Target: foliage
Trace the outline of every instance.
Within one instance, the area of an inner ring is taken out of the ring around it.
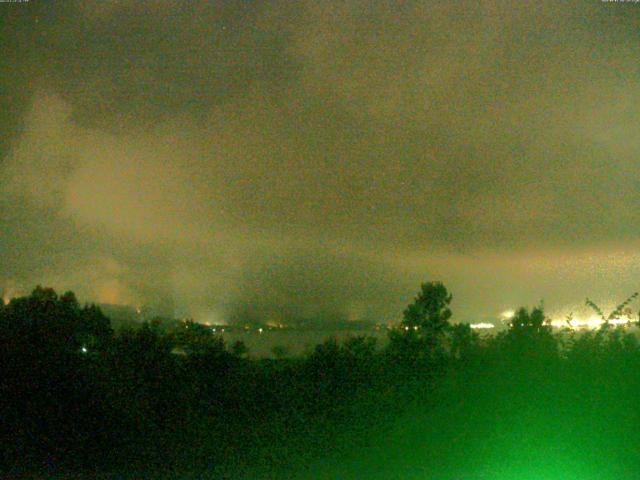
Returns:
[[[608,444],[621,446],[621,453],[605,465],[629,465],[629,471],[637,471],[631,446],[640,442],[636,402],[640,392],[640,350],[637,337],[627,328],[610,326],[586,333],[553,332],[541,307],[518,309],[505,333],[481,338],[468,324],[451,323],[451,295],[441,283],[425,283],[384,346],[368,335],[327,339],[306,356],[295,356],[276,348],[272,359],[249,357],[242,341],[229,346],[208,327],[187,320],[164,329],[154,322],[114,333],[98,306],[81,306],[71,291],[59,296],[51,289],[38,287],[29,296],[15,299],[0,308],[0,471],[2,478],[18,478],[30,473],[45,477],[93,478],[100,472],[107,478],[293,478],[292,469],[309,468],[315,478],[411,478],[415,471],[428,478],[480,478],[477,459],[497,458],[502,467],[527,458],[529,468],[544,464],[551,448],[592,459]],[[612,319],[625,311],[635,294],[604,318]],[[367,459],[349,467],[354,451]],[[494,468],[483,478],[499,478]]]
[[[616,306],[617,307],[606,316],[603,311],[597,304],[588,298],[586,300],[586,305],[596,312],[601,319],[605,322],[605,325],[608,325],[610,321],[618,319],[624,316],[631,317],[632,313],[631,309],[629,308],[629,304],[633,302],[638,296],[640,292],[635,292],[622,302]]]
[[[546,359],[554,359],[558,353],[558,346],[556,341],[552,334],[552,329],[545,316],[542,306],[533,307],[531,311],[523,307],[518,309],[511,320],[509,326],[507,333],[504,337],[504,347],[510,358],[516,361],[524,360],[528,361]]]
[[[421,285],[420,291],[412,303],[403,311],[403,319],[398,330],[393,330],[389,337],[391,354],[400,360],[406,362],[431,363],[440,361],[444,354],[444,343],[445,335],[450,326],[449,321],[452,315],[449,305],[452,300],[452,296],[441,282],[428,282]]]

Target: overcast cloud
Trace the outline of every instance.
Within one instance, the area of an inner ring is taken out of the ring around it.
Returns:
[[[229,320],[245,314],[264,319],[298,317],[384,320],[398,316],[423,280],[442,280],[454,292],[454,318],[466,320],[499,314],[502,309],[544,300],[551,312],[569,311],[589,296],[607,305],[638,289],[640,226],[640,11],[638,5],[594,2],[498,2],[326,1],[269,2],[71,1],[55,4],[35,1],[1,4],[0,65],[2,95],[0,155],[0,290],[22,293],[39,283],[76,291],[82,299],[113,303],[147,304],[201,319]]]

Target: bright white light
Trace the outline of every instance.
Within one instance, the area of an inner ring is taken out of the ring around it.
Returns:
[[[515,315],[515,311],[513,310],[504,310],[500,315],[500,317],[504,320],[508,320],[512,319]]]
[[[490,329],[495,328],[495,325],[494,325],[490,323],[484,323],[480,322],[482,323],[469,324],[472,329]]]
[[[87,348],[83,346],[81,349],[82,353],[86,353],[88,352]]]
[[[618,325],[625,325],[630,323],[633,321],[630,319],[611,319],[613,320],[609,320],[610,325],[611,324]]]
[[[260,328],[258,329],[259,333],[263,333],[263,328]]]
[[[574,317],[569,321],[565,320],[555,319],[550,322],[551,326],[557,328],[570,328],[574,330],[579,329],[597,329],[607,322],[594,314],[588,318]],[[632,320],[626,318],[610,319],[608,324],[616,326],[629,324]]]

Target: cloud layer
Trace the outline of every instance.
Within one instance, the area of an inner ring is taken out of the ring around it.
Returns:
[[[0,278],[10,288],[27,288],[36,283],[50,283],[99,301],[154,304],[174,312],[229,320],[239,315],[383,320],[397,315],[422,280],[442,279],[453,289],[461,318],[494,314],[506,307],[545,299],[556,311],[590,296],[615,300],[636,289],[639,211],[639,123],[638,20],[628,5],[575,2],[538,2],[534,5],[498,2],[351,2],[67,2],[63,5],[3,4],[8,20],[0,33],[11,57],[1,65],[5,97],[0,123],[7,133],[1,148],[0,246],[4,252]]]

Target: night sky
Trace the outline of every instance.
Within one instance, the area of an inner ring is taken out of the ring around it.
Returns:
[[[266,320],[296,318],[382,321],[397,318],[423,281],[442,280],[453,293],[454,320],[496,319],[502,310],[543,301],[552,316],[580,310],[587,296],[608,307],[637,290],[640,270],[640,4],[566,1],[505,2],[493,0],[444,2],[378,1],[171,2],[146,0],[0,3],[0,294],[24,294],[38,284],[73,290],[84,300],[150,306],[172,315],[190,315],[201,321],[226,321],[243,316]]]

